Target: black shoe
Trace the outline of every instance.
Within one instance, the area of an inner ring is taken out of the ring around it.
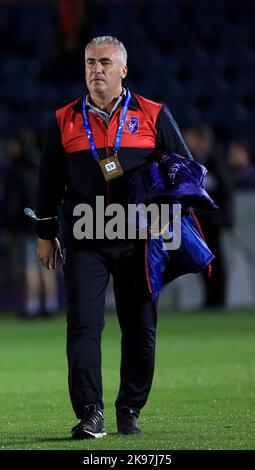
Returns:
[[[71,432],[73,439],[79,439],[100,438],[107,435],[104,426],[104,419],[102,411],[97,410],[95,405],[91,404],[84,407],[81,420],[79,424],[73,427]]]
[[[46,319],[50,319],[57,318],[59,315],[60,317],[60,311],[58,309],[50,310],[44,309],[40,311],[40,316],[46,318]]]
[[[139,413],[135,410],[131,408],[123,406],[119,409],[117,409],[117,429],[119,434],[141,434],[142,432],[138,425],[137,418],[138,420]]]
[[[25,310],[21,310],[17,312],[18,317],[25,320],[31,320],[38,319],[40,315],[40,311],[32,313],[29,312]]]

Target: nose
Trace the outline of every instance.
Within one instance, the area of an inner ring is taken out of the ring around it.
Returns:
[[[103,68],[101,63],[100,61],[96,61],[94,65],[93,66],[93,71],[96,72],[102,72],[102,68]]]

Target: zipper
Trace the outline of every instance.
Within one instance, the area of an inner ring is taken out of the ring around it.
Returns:
[[[109,181],[105,181],[106,185],[106,204],[107,206],[110,202],[110,183]],[[108,139],[109,133],[108,135],[109,125],[107,129],[106,127],[105,142],[106,154],[106,158],[110,157],[109,156]]]
[[[152,294],[153,291],[152,290],[151,284],[149,276],[148,256],[148,239],[146,239],[145,242],[145,264],[146,278],[148,289],[150,294]]]
[[[106,128],[105,139],[106,157],[107,158],[109,158],[109,133],[111,125],[113,125],[113,124],[116,119],[117,122],[117,118],[120,114],[120,109],[115,112],[110,120],[108,127]],[[110,202],[110,182],[108,181],[106,181],[106,204],[108,205]],[[117,124],[117,129],[118,127],[118,122]]]

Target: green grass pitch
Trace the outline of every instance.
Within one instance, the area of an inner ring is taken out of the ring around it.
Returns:
[[[22,321],[7,315],[0,317],[0,409],[0,449],[46,449],[113,450],[118,449],[129,450],[222,449],[255,449],[255,311],[240,311],[184,313],[160,313],[158,321],[156,364],[153,386],[148,402],[141,414],[140,423],[145,433],[141,436],[117,436],[116,431],[114,401],[117,393],[119,380],[120,338],[119,329],[115,315],[107,314],[103,340],[103,371],[105,418],[108,435],[104,439],[81,441],[71,441],[70,430],[77,421],[72,411],[67,388],[67,371],[65,347],[65,317],[49,320]]]

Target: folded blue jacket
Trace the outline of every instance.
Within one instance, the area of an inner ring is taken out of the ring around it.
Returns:
[[[197,273],[202,270],[207,269],[210,276],[211,267],[211,263],[215,258],[205,241],[202,234],[197,220],[193,213],[181,217],[181,244],[179,248],[171,251],[164,248],[165,241],[162,235],[157,238],[148,238],[146,242],[146,254],[145,263],[148,291],[154,299],[163,291],[168,284],[176,278],[189,273]]]
[[[191,208],[197,208],[208,211],[215,211],[219,208],[204,189],[204,181],[207,171],[205,167],[195,162],[176,154],[169,154],[157,152],[155,160],[144,165],[133,175],[129,182],[128,191],[128,202],[135,205],[143,204],[147,205],[153,202],[160,203],[180,203],[184,212],[181,218],[181,243],[178,249],[167,249],[163,234],[156,238],[148,238],[146,242],[146,253],[145,262],[147,285],[150,294],[154,299],[173,279],[188,273],[196,273],[211,266],[214,256],[205,241],[198,221]],[[169,228],[173,232],[173,222],[171,218],[172,212],[170,207]]]
[[[128,191],[128,202],[135,204],[157,202],[167,201],[172,203],[177,201],[182,204],[183,209],[190,207],[207,211],[217,211],[218,207],[204,188],[204,182],[207,171],[206,167],[192,160],[187,159],[174,153],[170,154],[167,153],[157,152],[154,160],[142,166],[139,170],[135,172],[129,182]]]

